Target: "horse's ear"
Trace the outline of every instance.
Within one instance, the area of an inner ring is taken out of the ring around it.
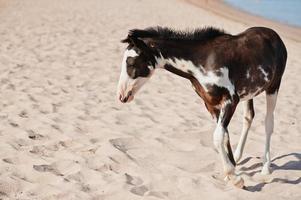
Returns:
[[[130,39],[133,45],[142,50],[145,50],[143,49],[147,48],[147,46],[144,41],[138,38],[132,37],[130,37]]]
[[[122,40],[121,42],[123,43],[127,43],[134,46],[143,51],[144,49],[144,51],[148,49],[149,48],[147,44],[141,39],[134,37],[130,35],[129,34],[127,38]]]
[[[122,40],[121,39],[121,43],[126,43],[131,44],[135,46],[136,46],[137,41],[136,43],[136,41],[138,40],[129,34],[130,35],[126,36],[128,37]]]
[[[130,32],[126,38],[120,41],[123,43],[128,43],[128,44],[136,47],[142,51],[145,52],[149,52],[153,49],[155,48],[156,44],[152,41],[147,39],[143,39],[132,35],[132,32]]]
[[[135,45],[135,41],[137,38],[134,33],[134,30],[130,30],[128,34],[127,38],[126,38],[120,41],[123,43],[127,43],[130,44]]]
[[[128,43],[128,44],[132,41],[128,38],[130,37],[128,37],[126,38],[122,40],[121,39],[121,43]]]

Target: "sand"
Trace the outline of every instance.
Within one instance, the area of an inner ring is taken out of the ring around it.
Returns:
[[[301,43],[284,34],[280,33],[288,49],[288,61],[277,104],[275,119],[275,132],[272,138],[272,174],[268,176],[260,175],[261,163],[264,147],[264,133],[265,95],[260,95],[255,100],[255,118],[248,139],[242,161],[236,169],[243,174],[247,190],[240,190],[222,180],[221,163],[212,143],[212,136],[215,126],[202,101],[193,91],[189,82],[163,70],[158,70],[149,82],[135,98],[131,104],[120,104],[116,98],[116,90],[122,56],[125,45],[118,42],[127,35],[127,30],[155,25],[169,26],[179,28],[193,28],[209,25],[222,28],[234,34],[245,30],[249,25],[182,1],[170,0],[112,0],[108,1],[92,0],[87,1],[73,0],[9,0],[0,9],[0,173],[0,199],[62,199],[129,200],[144,199],[148,200],[163,199],[177,200],[218,199],[228,200],[237,199],[301,199],[301,153],[300,149],[301,137],[301,89],[300,85],[301,63]],[[236,147],[241,127],[242,110],[239,106],[229,128],[232,145]]]

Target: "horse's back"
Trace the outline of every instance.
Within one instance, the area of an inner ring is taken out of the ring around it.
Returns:
[[[278,34],[277,33],[277,32],[269,28],[263,27],[254,27],[247,30],[246,29],[246,34],[249,35],[256,35],[260,38],[259,42],[261,42],[269,48],[272,56],[272,62],[270,66],[270,67],[274,68],[274,75],[269,86],[266,90],[268,94],[272,94],[276,92],[279,89],[282,76],[284,72],[286,64],[287,58],[287,51],[285,46],[282,40]]]
[[[275,60],[273,61],[282,66],[276,66],[279,67],[285,67],[286,62],[287,58],[287,51],[285,46],[282,40],[278,34],[277,32],[272,29],[265,27],[251,27],[245,31],[237,35],[237,36],[240,40],[244,40],[248,41],[247,43],[252,47],[256,47],[256,46],[270,54]],[[254,50],[258,51],[258,48]]]
[[[274,93],[279,89],[282,76],[285,69],[287,54],[286,47],[278,34],[274,30],[263,27],[252,27],[237,35],[233,36],[233,42],[236,47],[233,51],[234,51],[232,58],[230,59],[232,75],[240,97],[246,96],[247,90],[252,90],[252,94],[255,96],[265,90],[270,94]]]

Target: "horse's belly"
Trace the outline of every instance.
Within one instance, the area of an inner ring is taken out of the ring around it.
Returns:
[[[264,90],[264,87],[258,87],[260,88],[255,88],[251,90],[248,91],[244,89],[240,91],[238,91],[238,94],[240,98],[240,101],[244,101],[249,100],[253,98],[259,94]]]

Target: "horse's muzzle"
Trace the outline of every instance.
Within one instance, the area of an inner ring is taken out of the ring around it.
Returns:
[[[119,96],[119,100],[123,103],[130,102],[132,100],[133,100],[134,97],[132,91],[129,91],[126,96],[124,96],[120,94]]]

